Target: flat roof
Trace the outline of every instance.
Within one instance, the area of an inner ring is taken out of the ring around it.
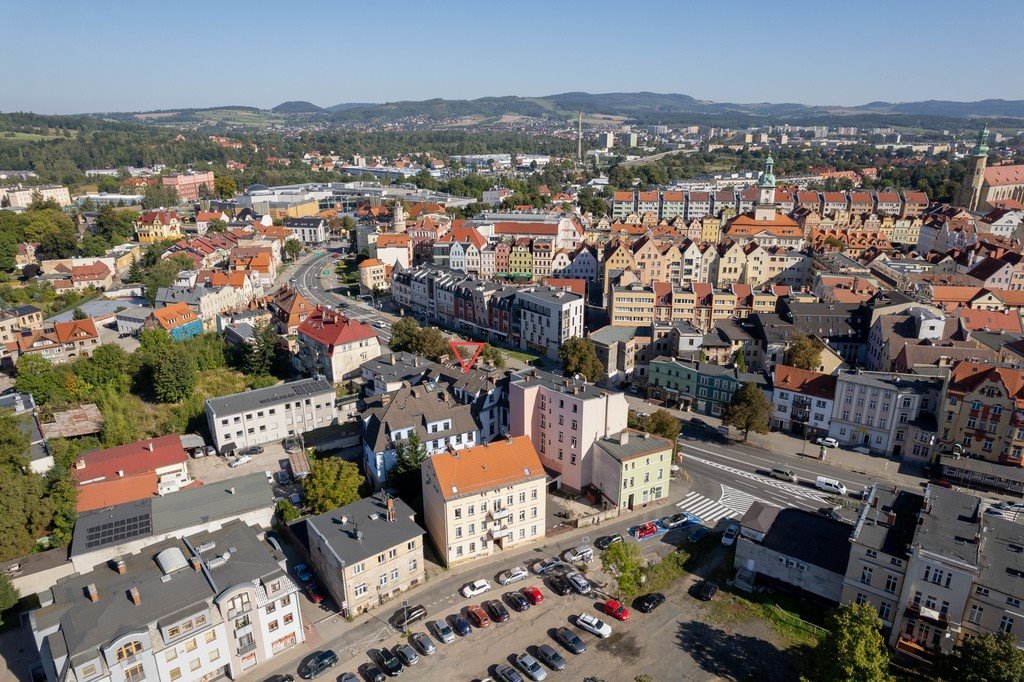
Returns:
[[[263,407],[277,405],[286,402],[328,392],[334,394],[333,385],[325,379],[309,378],[256,390],[249,391],[208,399],[205,404],[217,415],[232,414],[249,411]]]

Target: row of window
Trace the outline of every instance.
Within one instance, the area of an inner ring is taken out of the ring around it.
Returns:
[[[466,506],[466,516],[475,516],[477,509],[477,504],[471,503]],[[492,500],[492,508],[496,513],[502,509],[502,502],[499,496]],[[454,510],[454,518],[457,520],[462,518],[463,514],[463,507],[456,507]],[[531,488],[529,497],[532,502],[538,499],[538,488]],[[519,491],[518,498],[519,503],[524,503],[528,500],[526,491]],[[505,497],[505,502],[507,506],[511,507],[515,498],[512,494]],[[482,501],[479,508],[481,514],[487,513],[487,501]]]
[[[393,568],[390,573],[386,572],[379,574],[378,581],[378,588],[384,587],[390,582],[396,582],[400,580],[400,568]],[[369,589],[367,583],[359,583],[354,588],[354,593],[356,597],[365,595]],[[409,562],[409,569],[410,573],[415,573],[418,568],[418,562],[416,558],[412,558]]]
[[[169,671],[169,679],[173,682],[182,678],[182,672],[180,667],[175,667]],[[189,670],[193,672],[198,670],[202,665],[200,657],[195,657],[189,663]],[[220,653],[219,649],[213,649],[208,656],[210,663],[214,663],[220,659]],[[144,676],[129,678],[126,671],[126,679],[143,680]]]
[[[470,555],[477,551],[477,545],[476,541],[470,541],[468,545],[468,551]],[[527,537],[526,529],[523,527],[518,529],[518,539],[522,540]],[[464,549],[461,544],[456,546],[455,551],[456,558],[464,555]],[[531,525],[529,532],[529,536],[533,537],[538,534],[537,525]],[[481,549],[486,548],[487,542],[481,543]]]

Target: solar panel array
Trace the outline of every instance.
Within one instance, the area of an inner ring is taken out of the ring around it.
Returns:
[[[152,520],[151,513],[147,512],[122,519],[116,519],[89,527],[86,531],[86,548],[91,549],[125,541],[138,537],[152,534]]]

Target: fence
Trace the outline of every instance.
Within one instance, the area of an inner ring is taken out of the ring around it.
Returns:
[[[811,633],[820,639],[829,633],[826,629],[804,620],[793,614],[781,608],[777,605],[773,603],[772,608],[773,614],[777,619],[795,627],[802,629]]]

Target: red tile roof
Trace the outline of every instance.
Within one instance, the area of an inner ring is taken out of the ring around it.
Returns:
[[[1024,184],[1024,165],[1009,165],[1005,166],[995,166],[989,167],[984,170],[984,178],[986,183],[990,186],[1013,185]]]
[[[783,390],[826,399],[834,399],[838,379],[834,376],[784,365],[778,363],[774,369],[774,375],[773,386],[776,391]]]
[[[180,438],[176,433],[152,439],[148,439],[116,447],[81,454],[76,460],[71,472],[74,479],[79,485],[89,485],[96,480],[113,480],[180,464],[187,460],[187,455],[182,447]]]
[[[991,331],[995,332],[1004,331],[1018,334],[1022,332],[1021,318],[1017,312],[999,312],[966,308],[960,308],[952,316],[961,318],[967,328],[973,331]]]
[[[558,223],[514,222],[498,222],[494,224],[494,234],[513,235],[538,235],[557,236],[559,227]]]
[[[569,278],[547,278],[544,283],[549,286],[561,289],[566,289],[581,296],[585,296],[585,292],[587,283],[585,279]]]
[[[139,221],[142,224],[152,224],[158,221],[162,224],[167,224],[173,220],[178,220],[179,218],[175,211],[153,211],[141,214]]]
[[[327,346],[333,346],[350,343],[364,339],[376,338],[376,335],[369,326],[336,313],[319,308],[298,326],[298,332]]]
[[[377,238],[376,245],[377,248],[387,248],[391,247],[402,248],[406,248],[409,246],[410,242],[409,236],[405,234],[382,234]]]
[[[140,500],[155,496],[157,492],[157,476],[153,471],[81,486],[77,489],[77,511],[82,512]]]

